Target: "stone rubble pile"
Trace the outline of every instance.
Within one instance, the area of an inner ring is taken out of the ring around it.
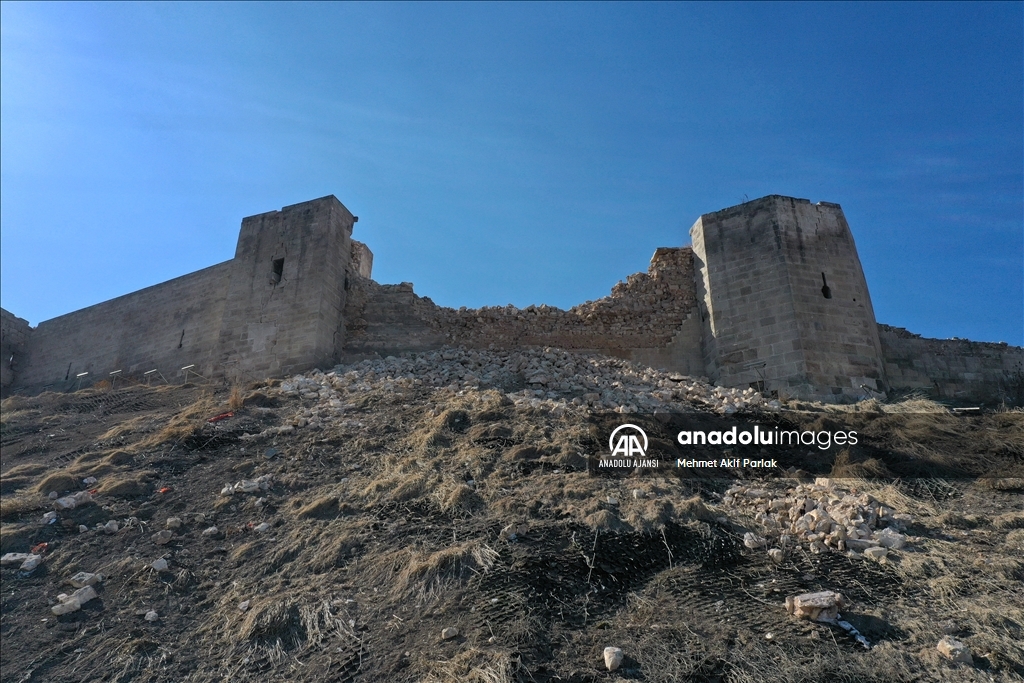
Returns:
[[[519,406],[551,411],[557,416],[569,409],[586,409],[627,413],[702,409],[728,415],[742,411],[778,410],[782,406],[776,401],[769,401],[753,389],[736,389],[715,387],[702,380],[646,367],[619,359],[593,355],[583,355],[552,348],[529,348],[512,351],[495,351],[448,347],[437,351],[363,361],[347,366],[342,365],[327,373],[317,370],[285,380],[272,392],[316,403],[299,411],[288,425],[271,428],[246,438],[268,437],[308,426],[316,427],[336,419],[350,409],[352,395],[373,390],[398,391],[421,387],[446,387],[453,391],[494,388],[504,391]]]
[[[861,554],[868,559],[884,562],[890,550],[900,550],[907,544],[906,525],[911,519],[910,515],[899,514],[867,494],[844,489],[828,478],[819,478],[812,484],[800,484],[781,493],[754,486],[736,485],[726,491],[723,500],[724,505],[740,510],[760,524],[764,537],[749,531],[744,538],[745,547],[754,549],[776,544],[769,552],[774,561],[781,561],[782,555],[775,551],[801,546],[816,554],[832,551],[846,552],[853,555]]]

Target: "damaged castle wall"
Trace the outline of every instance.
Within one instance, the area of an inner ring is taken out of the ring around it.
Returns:
[[[939,399],[965,399],[1022,404],[1024,385],[1024,348],[1011,346],[1005,343],[989,343],[955,339],[945,340],[923,338],[902,328],[879,324],[879,334],[884,358],[887,381],[894,390],[917,390]]]
[[[691,249],[685,248],[664,248],[656,250],[647,273],[636,273],[614,287],[610,296],[565,310],[543,305],[520,309],[512,306],[457,310],[438,306],[428,299],[416,296],[410,284],[386,286],[361,279],[350,294],[350,302],[344,317],[348,325],[345,357],[355,358],[437,348],[446,344],[480,348],[511,348],[521,346],[548,346],[618,356],[653,366],[702,376],[704,366],[700,354],[700,325],[696,315]]]
[[[1006,345],[923,339],[904,330],[877,325],[851,232],[839,206],[774,195],[703,216],[691,228],[693,247],[657,248],[646,272],[632,275],[613,287],[609,296],[564,310],[544,305],[448,309],[414,293],[412,284],[384,285],[371,281],[373,253],[351,237],[356,218],[333,195],[244,218],[233,260],[29,327],[27,322],[2,309],[2,392],[71,388],[78,373],[89,372],[88,381],[105,380],[114,369],[134,378],[153,368],[172,381],[186,364],[205,376],[260,380],[357,359],[458,345],[474,348],[552,347],[613,356],[687,375],[709,377],[720,386],[761,388],[789,395],[840,401],[863,398],[870,390],[916,389],[941,398],[1012,401],[1021,379],[1024,350]]]

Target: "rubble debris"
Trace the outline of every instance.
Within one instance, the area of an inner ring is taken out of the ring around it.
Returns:
[[[94,502],[89,491],[81,491],[72,495],[58,498],[54,502],[54,507],[58,510],[72,510],[79,506]]]
[[[781,563],[784,558],[784,553],[782,549],[777,548],[773,548],[768,550],[768,554],[771,560],[776,563]]]
[[[165,522],[165,528],[171,530],[175,530],[179,529],[182,525],[182,520],[178,517],[168,517]]]
[[[459,630],[455,627],[447,627],[442,630],[441,636],[443,640],[450,640],[456,638],[459,634]]]
[[[87,585],[73,592],[70,596],[63,594],[58,596],[59,603],[51,608],[52,613],[58,616],[80,610],[81,606],[98,597],[98,595],[92,585]]]
[[[616,671],[621,665],[624,657],[622,649],[617,647],[606,647],[603,652],[603,656],[606,667],[608,671]]]
[[[173,532],[165,529],[155,533],[152,535],[152,539],[155,544],[160,545],[164,545],[168,543],[172,540],[173,536]]]
[[[21,572],[30,572],[35,570],[42,562],[42,555],[34,553],[5,553],[0,560],[0,565],[5,565],[18,564]]]
[[[839,486],[830,478],[819,478],[812,484],[802,484],[782,490],[771,491],[765,488],[738,484],[728,489],[723,497],[723,503],[752,517],[768,540],[777,539],[780,547],[790,545],[803,546],[816,555],[832,551],[863,553],[872,547],[898,551],[906,546],[905,524],[911,519],[908,515],[898,514],[866,493],[856,493]],[[744,536],[744,544],[750,549],[762,547],[753,543],[758,536],[751,531]],[[876,550],[865,556],[871,559],[880,559],[887,555]]]
[[[152,569],[158,572],[167,571],[169,568],[169,564],[165,558],[159,558],[151,564]]]
[[[221,495],[226,496],[230,496],[236,493],[255,493],[269,490],[272,485],[272,475],[267,474],[260,477],[254,480],[242,480],[234,484],[225,484],[221,491]]]
[[[842,595],[832,591],[821,591],[793,596],[788,596],[785,603],[787,612],[799,618],[803,618],[815,621],[834,622],[838,620],[839,610],[843,608],[844,602]]]
[[[150,610],[146,612],[144,619],[148,622],[155,622],[159,620],[159,615],[155,610]]]
[[[955,663],[964,663],[969,665],[973,665],[973,657],[967,645],[950,635],[946,635],[937,643],[937,650],[946,658]]]
[[[119,523],[115,520],[109,520],[106,524],[102,525],[102,529],[108,534],[116,534],[119,530]]]

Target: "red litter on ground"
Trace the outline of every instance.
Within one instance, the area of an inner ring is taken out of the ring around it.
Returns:
[[[30,551],[33,554],[41,554],[45,553],[48,549],[48,542],[44,542],[36,545],[31,548]]]
[[[208,419],[207,422],[210,423],[217,422],[234,416],[234,411],[230,411],[215,416]]]
[[[158,493],[163,494],[169,493],[173,490],[172,487],[163,487],[158,490]]]

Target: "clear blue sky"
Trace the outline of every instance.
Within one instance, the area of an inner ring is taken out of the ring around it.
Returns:
[[[381,282],[413,281],[417,292],[450,306],[546,303],[564,307],[606,295],[616,281],[645,268],[655,247],[688,244],[688,228],[699,215],[771,193],[842,203],[857,242],[879,320],[930,336],[1024,343],[1024,57],[1022,4],[710,4],[16,4],[0,7],[0,227],[3,306],[33,323],[231,258],[241,217],[333,193],[360,218],[355,234],[375,252],[375,279]]]

